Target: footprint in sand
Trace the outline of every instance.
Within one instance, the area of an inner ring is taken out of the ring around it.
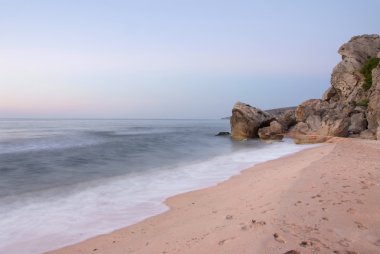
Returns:
[[[252,219],[251,222],[250,228],[254,227],[258,227],[265,226],[266,224],[266,222],[264,221],[259,221]]]
[[[345,238],[343,239],[339,241],[338,240],[338,244],[342,246],[343,247],[349,247],[350,245],[350,241],[347,239]]]
[[[313,243],[311,242],[305,241],[303,241],[299,244],[300,246],[305,248],[313,245]]]
[[[233,216],[231,215],[226,215],[225,219],[226,217],[226,220],[232,220],[233,218]]]
[[[359,204],[364,204],[364,202],[362,200],[358,199],[356,199],[356,203]]]
[[[367,229],[369,229],[360,222],[356,221],[354,223],[356,224],[359,229],[363,230]]]
[[[300,254],[300,252],[295,250],[291,250],[284,253],[285,254]]]
[[[274,232],[273,236],[276,241],[283,244],[286,242],[284,238],[282,238],[279,234],[275,233]]]
[[[219,241],[218,244],[219,245],[221,246],[230,241],[235,239],[235,237],[230,237],[232,238],[229,238]]]

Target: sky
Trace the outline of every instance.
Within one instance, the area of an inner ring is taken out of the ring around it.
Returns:
[[[235,102],[240,101],[265,109],[297,105],[308,98],[319,98],[329,86],[332,69],[341,59],[336,50],[354,35],[367,34],[380,34],[380,0],[354,1],[350,0],[340,1],[323,0],[315,1],[293,0],[242,1],[174,0],[131,1],[125,0],[44,0],[0,0],[0,118],[186,118],[212,119],[228,116]]]

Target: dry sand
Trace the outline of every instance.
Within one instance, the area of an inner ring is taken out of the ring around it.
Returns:
[[[380,253],[380,142],[348,139],[343,141],[303,151],[293,155],[261,164],[249,169],[225,182],[213,187],[176,196],[167,200],[170,211],[106,235],[102,235],[74,245],[51,252],[56,254],[97,253],[162,253],[225,253],[282,254],[294,249],[291,253],[363,253],[367,254]]]

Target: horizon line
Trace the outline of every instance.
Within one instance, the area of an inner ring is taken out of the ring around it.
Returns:
[[[79,118],[64,118],[44,117],[18,117],[12,118],[14,117],[8,117],[4,118],[0,117],[0,121],[7,120],[224,120],[225,117],[215,118],[85,118],[87,117]]]

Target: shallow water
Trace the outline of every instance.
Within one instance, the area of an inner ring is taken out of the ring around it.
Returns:
[[[289,141],[268,144],[253,140],[242,142],[231,141],[228,137],[215,137],[216,132],[229,130],[229,122],[225,120],[0,120],[0,253],[38,253],[60,247],[99,234],[108,232],[131,224],[168,209],[162,202],[169,196],[213,185],[227,179],[246,167],[302,150],[306,146],[298,146]]]

